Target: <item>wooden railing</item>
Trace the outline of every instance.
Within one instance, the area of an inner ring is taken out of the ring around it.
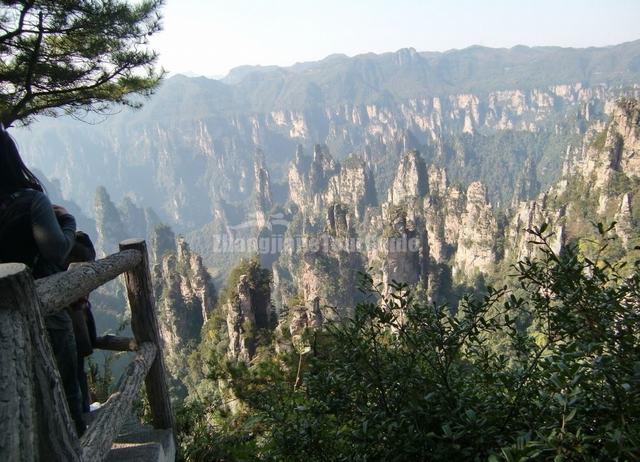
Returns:
[[[95,462],[105,458],[124,421],[130,414],[133,401],[137,396],[144,380],[154,428],[174,430],[174,422],[165,375],[165,370],[155,311],[148,256],[144,240],[131,240],[120,243],[120,252],[94,262],[78,265],[66,271],[35,281],[25,265],[14,263],[0,264],[0,461],[72,461]],[[98,346],[109,350],[134,351],[136,355],[119,380],[115,393],[110,396],[83,436],[78,439],[68,407],[43,322],[43,317],[57,312],[124,272],[131,315],[131,325],[135,339],[107,336],[99,338]]]

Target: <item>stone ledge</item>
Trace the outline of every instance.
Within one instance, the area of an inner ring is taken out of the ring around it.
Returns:
[[[175,462],[176,450],[171,430],[159,430],[147,429],[140,427],[141,431],[120,435],[113,444],[105,460],[108,462]]]

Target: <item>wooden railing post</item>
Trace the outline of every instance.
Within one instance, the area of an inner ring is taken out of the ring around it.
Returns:
[[[153,426],[159,429],[170,429],[175,432],[174,418],[169,397],[164,360],[155,309],[155,305],[147,250],[145,241],[141,239],[130,239],[120,243],[120,250],[134,249],[139,251],[142,255],[142,261],[133,268],[125,273],[125,279],[131,313],[131,325],[136,341],[140,345],[146,342],[151,342],[157,346],[158,352],[145,379],[146,390],[151,410]]]
[[[81,461],[79,441],[70,415],[41,314],[41,307],[32,275],[25,265],[14,263],[0,265],[0,460],[26,460]]]
[[[36,443],[35,388],[31,371],[32,359],[31,343],[23,311],[27,309],[17,298],[14,287],[24,285],[19,280],[27,277],[24,265],[0,265],[0,460],[36,460]]]

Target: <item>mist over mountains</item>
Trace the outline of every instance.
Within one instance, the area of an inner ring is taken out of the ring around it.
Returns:
[[[0,258],[0,460],[300,462],[355,461],[638,461],[640,453],[640,64],[639,3],[632,0],[543,2],[399,0],[392,2],[297,1],[231,2],[159,0],[4,1],[0,13]],[[479,45],[444,51],[427,50],[477,43],[489,44],[540,43],[550,45],[495,48]],[[555,45],[614,44],[577,48]]]
[[[140,111],[122,110],[94,126],[68,118],[44,119],[26,129],[14,131],[28,162],[60,182],[61,192],[91,214],[96,187],[102,184],[117,201],[126,196],[144,206],[150,206],[180,230],[194,229],[211,222],[221,203],[242,205],[253,194],[253,161],[257,148],[263,152],[274,184],[274,194],[286,199],[286,172],[299,144],[310,154],[315,144],[323,144],[338,161],[352,154],[363,155],[371,164],[379,192],[385,193],[399,157],[409,149],[419,149],[428,161],[447,168],[451,180],[466,184],[479,180],[486,182],[493,203],[508,203],[525,164],[543,187],[555,180],[568,140],[578,138],[589,120],[604,118],[605,102],[632,88],[640,75],[640,40],[606,48],[515,47],[507,50],[477,47],[438,53],[402,49],[394,53],[359,55],[351,58],[334,54],[321,61],[297,64],[291,67],[245,66],[233,70],[222,80],[176,76],[167,79]]]
[[[350,57],[336,54],[317,62],[300,63],[286,68],[271,66],[245,66],[234,69],[221,81],[233,87],[228,94],[233,95],[235,106],[244,110],[260,112],[276,109],[305,109],[311,104],[333,105],[344,104],[362,104],[404,100],[421,96],[466,93],[484,94],[492,91],[516,88],[526,90],[564,83],[582,82],[585,86],[598,83],[615,84],[636,83],[640,65],[638,53],[640,42],[636,41],[611,47],[578,49],[555,47],[535,47],[517,46],[510,49],[497,49],[478,46],[444,52],[418,52],[412,48],[405,48],[392,53],[376,54],[371,53]]]
[[[556,285],[506,288],[516,269],[547,274],[539,259],[544,254],[559,266],[553,270],[595,285],[600,267],[575,264],[606,258],[629,271],[640,247],[640,40],[606,48],[571,49],[554,47],[497,49],[476,47],[436,54],[406,49],[380,55],[330,56],[323,60],[286,67],[242,65],[220,80],[177,75],[167,79],[140,110],[124,110],[93,124],[67,118],[38,120],[33,126],[13,130],[28,163],[44,175],[52,201],[64,204],[94,238],[99,254],[115,253],[120,240],[137,235],[147,238],[160,333],[174,402],[220,399],[217,405],[192,411],[196,420],[221,411],[222,420],[255,413],[236,373],[249,373],[269,387],[256,394],[260,406],[276,390],[263,371],[282,370],[286,390],[307,392],[298,380],[322,348],[334,327],[365,321],[363,308],[376,316],[363,332],[377,332],[384,319],[398,320],[379,345],[394,349],[395,335],[416,321],[432,340],[433,325],[477,330],[467,316],[484,303],[510,310],[525,301],[514,298],[524,290],[549,313],[561,305],[560,316],[579,306],[596,313],[613,299],[608,292],[594,308],[590,296],[557,304],[548,297]],[[117,281],[91,295],[100,328],[116,331],[126,324],[124,289]],[[545,350],[530,311],[504,318],[504,331],[526,333],[536,362]],[[509,367],[492,313],[482,336],[476,335],[481,352],[490,343],[499,353],[492,369],[501,373]],[[399,374],[390,368],[380,374],[395,389],[406,370],[414,371],[409,383],[424,386],[432,376],[411,365]],[[496,390],[513,390],[499,379],[478,402],[494,411]],[[468,381],[469,362],[465,358],[456,374],[461,384],[474,390],[485,380]],[[351,354],[358,333],[341,336],[334,351]],[[388,361],[395,366],[417,351],[411,342]],[[368,389],[366,375],[350,386],[320,397],[341,396],[363,384]],[[618,222],[603,248],[596,245],[611,222]],[[415,392],[415,404],[427,396],[444,397],[442,386],[433,393]],[[367,364],[378,352],[364,349],[357,363]],[[386,435],[400,415],[390,410],[390,424],[376,434]],[[436,341],[436,364],[449,340]],[[351,376],[351,365],[346,374],[320,373],[316,377]],[[538,228],[541,242],[533,243],[529,231]],[[433,410],[425,401],[417,421]],[[296,422],[304,407],[292,401]],[[378,409],[358,430],[380,418]],[[364,274],[373,291],[360,291]],[[474,306],[466,294],[486,297]],[[243,441],[254,439],[257,431],[252,425]],[[490,287],[505,287],[494,301]],[[404,390],[398,388],[398,403],[407,403]],[[573,266],[563,266],[561,255],[569,255]],[[607,340],[621,317],[613,317]],[[580,333],[586,323],[580,318],[574,330]],[[460,413],[443,407],[447,419]],[[636,302],[620,291],[629,307]],[[486,431],[477,425],[482,442]],[[376,404],[376,396],[362,401]],[[414,303],[421,311],[410,314]],[[217,451],[218,442],[206,442]]]

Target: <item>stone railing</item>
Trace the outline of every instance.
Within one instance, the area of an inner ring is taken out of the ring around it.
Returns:
[[[0,264],[0,461],[100,461],[105,458],[123,423],[131,413],[132,402],[136,399],[144,380],[154,428],[174,431],[174,420],[169,398],[155,309],[145,240],[130,240],[120,243],[120,252],[94,262],[75,265],[67,271],[34,281],[29,269],[24,264],[12,263]],[[134,339],[110,336],[100,338],[97,347],[110,350],[135,352],[135,357],[126,369],[118,382],[116,392],[111,395],[82,437],[78,438],[68,407],[42,318],[56,312],[123,273],[125,279],[131,313],[131,325]]]

